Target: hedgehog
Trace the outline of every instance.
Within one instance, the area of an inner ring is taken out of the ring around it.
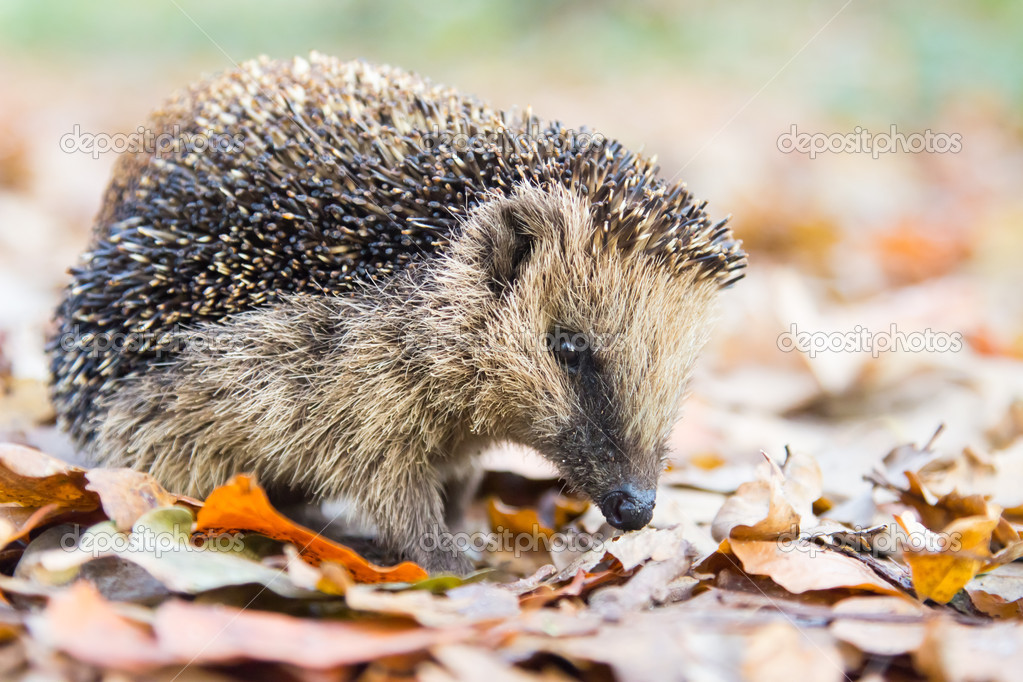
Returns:
[[[89,243],[56,313],[56,333],[48,345],[57,418],[80,451],[99,464],[145,470],[174,491],[201,496],[241,471],[256,475],[276,503],[346,498],[373,527],[386,554],[438,571],[467,572],[472,562],[442,541],[459,522],[479,478],[479,454],[495,441],[523,444],[551,461],[569,487],[593,501],[613,528],[641,529],[652,519],[656,487],[695,359],[708,336],[719,292],[742,277],[746,256],[725,220],[713,221],[684,186],[661,178],[655,161],[597,134],[535,117],[529,109],[504,111],[404,70],[312,54],[308,59],[250,61],[190,88],[153,115],[149,143],[118,158]]]

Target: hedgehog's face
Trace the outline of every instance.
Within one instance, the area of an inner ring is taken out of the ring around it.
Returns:
[[[663,466],[666,440],[676,420],[694,359],[705,339],[717,285],[674,275],[647,254],[626,254],[616,248],[594,251],[588,207],[563,192],[547,193],[530,189],[488,214],[501,236],[491,242],[496,283],[481,354],[476,360],[481,375],[482,400],[498,430],[535,448],[558,467],[566,481],[597,503],[612,526],[630,530],[646,525],[652,516],[657,480]]]

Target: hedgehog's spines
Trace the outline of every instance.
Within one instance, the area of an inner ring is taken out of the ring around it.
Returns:
[[[472,208],[493,191],[508,197],[518,184],[564,186],[588,202],[593,226],[592,254],[611,249],[644,254],[670,271],[727,286],[739,278],[746,259],[724,220],[713,224],[682,183],[669,184],[658,178],[655,159],[636,154],[615,141],[593,136],[589,145],[578,144],[573,130],[534,117],[530,108],[517,114],[498,110],[403,71],[314,55],[289,62],[255,60],[190,90],[154,116],[153,132],[177,134],[175,146],[120,158],[86,259],[76,269],[58,318],[64,341],[116,334],[133,337],[132,351],[96,357],[83,350],[62,351],[51,345],[55,401],[79,441],[92,437],[92,406],[121,380],[167,354],[175,331],[274,303],[283,295],[304,292],[341,296],[369,281],[380,281],[422,259],[444,251]],[[187,148],[186,135],[207,141],[204,150]]]

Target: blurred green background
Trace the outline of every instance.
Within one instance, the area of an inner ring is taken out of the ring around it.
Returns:
[[[162,0],[147,2],[52,0],[5,0],[0,6],[0,38],[6,55],[76,67],[128,60],[125,67],[156,72],[202,66],[213,68],[260,53],[282,58],[316,49],[345,57],[363,57],[441,73],[492,64],[529,73],[541,81],[571,79],[598,82],[644,74],[672,76],[682,69],[699,77],[760,88],[823,27],[808,53],[790,63],[771,85],[776,91],[813,89],[817,102],[833,113],[860,114],[883,106],[888,113],[917,118],[934,114],[951,98],[998,91],[1013,106],[1023,105],[1023,5],[1011,0],[882,2],[878,0],[825,0],[818,2],[732,2],[645,0],[630,3],[528,0],[512,3],[445,0],[427,3],[294,0],[289,2]]]

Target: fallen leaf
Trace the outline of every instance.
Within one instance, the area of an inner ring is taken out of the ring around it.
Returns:
[[[871,596],[847,598],[834,605],[833,611],[835,618],[829,627],[831,633],[841,640],[855,646],[862,651],[880,656],[896,656],[912,652],[919,648],[924,639],[926,610],[918,603],[904,597]]]
[[[1023,618],[1023,563],[1010,563],[995,568],[990,572],[978,575],[967,583],[965,589],[974,605],[981,611],[989,615],[1001,618]]]
[[[555,531],[540,520],[538,512],[534,509],[526,508],[516,508],[503,503],[495,497],[491,497],[488,501],[487,508],[490,525],[497,533],[499,529],[506,529],[515,534],[523,534],[534,536],[550,537]]]
[[[319,622],[278,614],[176,601],[167,602],[151,613],[144,609],[118,607],[107,601],[88,583],[80,582],[51,599],[46,609],[28,619],[28,627],[40,642],[65,652],[82,662],[136,673],[174,664],[187,666],[252,661],[279,662],[309,669],[327,669],[422,650],[442,642],[457,641],[467,633],[454,630],[430,630],[397,621]]]
[[[943,682],[1016,682],[1023,667],[1023,628],[1016,624],[996,624],[980,627],[959,624],[946,618],[939,618],[927,623],[923,643],[913,654],[914,666],[931,680]]]
[[[982,327],[965,335],[965,339],[974,350],[980,354],[992,356],[1004,356],[1008,358],[1023,359],[1023,336],[1015,339],[1005,339],[1000,337],[987,327]]]
[[[549,682],[569,682],[571,678],[556,669],[545,670],[541,675],[514,667],[497,654],[482,648],[460,644],[450,644],[434,647],[430,653],[444,669],[428,666],[416,670],[416,678],[427,682],[439,682],[443,680],[460,681],[470,681],[479,679],[482,671],[486,671],[487,682],[536,682],[541,680]]]
[[[172,601],[160,606],[153,615],[152,626],[162,650],[174,656],[178,661],[192,665],[207,663],[227,663],[247,660],[285,663],[307,669],[325,669],[423,650],[439,643],[457,641],[466,637],[468,631],[428,629],[393,620],[362,620],[350,622],[316,621],[279,614],[221,606]]]
[[[885,594],[901,594],[898,589],[880,577],[863,563],[854,558],[803,539],[794,539],[789,541],[737,540],[728,540],[728,545],[747,573],[768,576],[776,583],[790,592],[799,594],[810,591],[842,588],[863,590]]]
[[[709,452],[693,453],[687,460],[689,464],[703,470],[708,471],[719,468],[728,462],[717,453]]]
[[[554,507],[552,512],[553,518],[554,528],[559,529],[565,526],[586,512],[591,506],[589,501],[571,497],[561,494],[554,496],[553,503]]]
[[[742,669],[743,679],[752,682],[790,682],[796,670],[800,678],[824,682],[831,680],[838,682],[846,679],[843,659],[833,643],[816,631],[806,631],[786,622],[775,622],[755,631],[742,651]]]
[[[615,681],[642,682],[658,680],[740,680],[740,664],[735,653],[745,649],[748,639],[742,632],[715,627],[711,619],[695,622],[685,618],[677,606],[667,606],[659,609],[627,613],[619,623],[606,623],[594,634],[558,637],[522,634],[510,640],[503,648],[509,655],[524,658],[539,652],[549,652],[570,662],[593,678],[604,679],[608,676],[594,664],[609,665]]]
[[[619,560],[624,571],[629,571],[647,561],[661,561],[685,555],[688,543],[683,537],[683,527],[669,529],[647,528],[625,534],[604,543],[604,549],[612,556]]]
[[[897,284],[908,284],[943,275],[953,270],[970,256],[971,248],[970,234],[965,231],[936,231],[931,223],[906,221],[885,232],[880,233],[875,244],[881,266],[890,279]]]
[[[412,618],[426,626],[437,627],[501,620],[517,615],[520,611],[519,602],[514,594],[495,585],[476,583],[450,589],[444,596],[421,590],[409,590],[394,592],[376,589],[369,585],[353,585],[344,593],[347,606],[353,610],[387,614]]]
[[[765,453],[766,462],[758,468],[758,480],[742,484],[735,493],[725,501],[712,523],[712,535],[719,542],[725,538],[768,539],[798,532],[801,525],[808,525],[816,521],[812,510],[813,502],[821,496],[821,472],[812,457],[790,452],[784,465],[780,467]]]
[[[45,645],[61,650],[81,661],[106,668],[135,672],[141,672],[163,666],[175,660],[175,656],[162,651],[149,628],[124,616],[89,583],[82,581],[74,584],[67,590],[53,596],[44,611],[28,618],[28,626],[33,636]]]
[[[203,503],[191,498],[170,494],[149,474],[129,469],[118,468],[114,469],[91,469],[85,475],[88,482],[86,488],[98,494],[104,511],[109,519],[113,521],[118,529],[124,531],[131,529],[134,523],[145,513],[154,509],[182,503],[191,508],[198,509]]]
[[[987,452],[968,447],[952,456],[940,456],[932,452],[916,464],[916,468],[887,466],[890,473],[879,479],[873,476],[875,483],[887,488],[898,494],[904,503],[918,510],[925,525],[936,530],[959,516],[972,515],[981,512],[964,510],[965,505],[979,506],[978,499],[1000,506],[1007,517],[1023,519],[1023,490],[1015,483],[1023,478],[1023,440],[1018,440],[997,451]],[[944,520],[932,520],[932,515],[941,512],[949,514]],[[902,475],[907,483],[902,485],[892,482]]]
[[[682,553],[668,559],[646,563],[636,574],[623,585],[612,585],[598,590],[591,595],[588,602],[591,609],[606,619],[616,621],[621,620],[625,613],[648,608],[653,605],[678,600],[690,594],[699,581],[691,577],[682,583],[675,582],[684,576],[691,566],[691,561]]]
[[[0,506],[0,548],[5,547],[14,541],[25,538],[30,532],[63,513],[58,504],[53,503],[38,508],[9,505]]]
[[[568,583],[560,585],[552,582],[538,586],[527,594],[523,594],[519,602],[522,609],[539,609],[567,597],[582,597],[596,588],[607,583],[623,578],[627,573],[621,569],[621,565],[616,562],[612,567],[606,570],[593,573],[580,569]]]
[[[13,503],[23,507],[40,508],[54,503],[63,511],[92,511],[101,505],[97,494],[86,489],[85,470],[67,464],[36,450],[15,444],[1,443],[0,448],[0,503]]]
[[[196,531],[211,534],[243,530],[258,533],[270,538],[295,545],[302,557],[314,564],[327,560],[342,564],[357,582],[368,583],[393,582],[414,582],[428,577],[426,571],[414,563],[404,562],[392,567],[380,567],[367,561],[350,549],[291,521],[274,509],[263,491],[249,475],[239,475],[211,493],[198,513]]]
[[[230,545],[224,543],[220,549],[197,547],[191,543],[192,516],[190,511],[181,507],[166,507],[147,512],[137,521],[130,534],[118,532],[113,522],[107,521],[90,528],[82,535],[75,549],[58,548],[42,552],[32,560],[35,565],[32,574],[37,580],[59,584],[68,580],[68,571],[99,557],[115,556],[140,566],[172,592],[196,594],[234,585],[259,584],[285,597],[308,597],[316,595],[292,585],[285,571],[266,566],[244,555],[244,545],[239,538],[232,538]]]
[[[939,603],[947,603],[968,583],[978,574],[991,557],[989,549],[992,534],[999,522],[998,518],[987,516],[966,517],[955,520],[938,535],[912,519],[899,515],[895,519],[911,538],[904,552],[905,561],[909,564],[914,588],[921,599],[931,599]]]

